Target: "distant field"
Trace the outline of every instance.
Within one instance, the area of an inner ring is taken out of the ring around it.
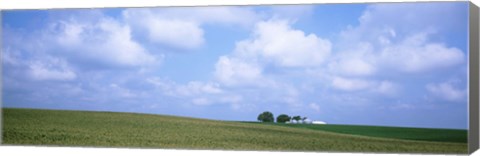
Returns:
[[[454,153],[463,154],[467,153],[467,143],[418,141],[358,136],[303,128],[272,125],[219,121],[169,116],[126,113],[72,111],[21,109],[2,108],[3,121],[2,130],[3,144],[26,145],[86,146],[115,147],[169,148],[180,149],[215,149],[238,150],[269,150],[292,151],[328,151],[351,152],[389,152],[412,153]]]
[[[348,125],[334,125],[330,124],[324,125],[302,124],[288,124],[266,123],[260,123],[263,124],[269,124],[273,125],[289,127],[302,128],[325,131],[347,134],[377,137],[399,139],[415,140],[426,141],[451,142],[463,143],[467,143],[468,135],[468,130],[444,129],[418,128],[389,127],[377,126],[370,126]],[[253,123],[260,124],[258,122],[249,122]]]

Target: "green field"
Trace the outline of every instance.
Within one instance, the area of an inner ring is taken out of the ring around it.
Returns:
[[[369,126],[347,125],[334,125],[330,124],[326,125],[300,124],[289,124],[267,123],[250,122],[248,123],[263,124],[267,124],[281,126],[289,127],[302,128],[325,131],[347,134],[356,135],[387,138],[412,140],[427,141],[450,142],[467,143],[468,135],[468,130],[450,129],[442,129],[420,128],[391,127],[377,126]]]
[[[127,113],[71,111],[2,108],[2,113],[3,120],[2,135],[3,144],[24,145],[86,146],[116,147],[166,148],[183,149],[216,149],[239,150],[260,150],[301,151],[328,151],[351,152],[389,152],[412,153],[450,153],[467,154],[467,143],[436,141],[418,141],[364,136],[336,133],[319,129],[311,129],[307,127],[290,127],[274,125],[221,121],[169,116]]]

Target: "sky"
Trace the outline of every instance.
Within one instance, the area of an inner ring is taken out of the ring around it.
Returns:
[[[271,111],[275,117],[281,114],[296,115],[333,124],[348,124],[467,129],[468,9],[468,2],[431,2],[427,3],[375,3],[353,4],[286,5],[193,7],[121,8],[36,10],[12,10],[2,11],[2,107],[129,112],[184,116],[218,120],[255,121],[258,115],[264,111]]]

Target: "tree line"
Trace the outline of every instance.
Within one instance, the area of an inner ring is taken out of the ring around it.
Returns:
[[[304,120],[307,118],[305,117],[301,118],[303,117],[297,115],[297,116],[290,117],[289,115],[285,114],[281,114],[277,116],[276,121],[278,123],[284,123],[288,121],[292,120],[292,119],[297,121]],[[257,120],[263,122],[275,122],[274,117],[274,116],[271,112],[267,111],[264,112],[258,115]]]

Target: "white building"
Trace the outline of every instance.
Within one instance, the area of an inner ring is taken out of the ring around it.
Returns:
[[[297,120],[299,121],[292,119],[291,120],[286,122],[288,124],[326,124],[326,122],[320,121],[313,121],[307,118],[306,118],[302,120]]]
[[[320,121],[312,121],[312,124],[328,124],[326,122]]]
[[[303,120],[303,123],[306,124],[312,124],[312,120],[311,120],[307,118]]]

